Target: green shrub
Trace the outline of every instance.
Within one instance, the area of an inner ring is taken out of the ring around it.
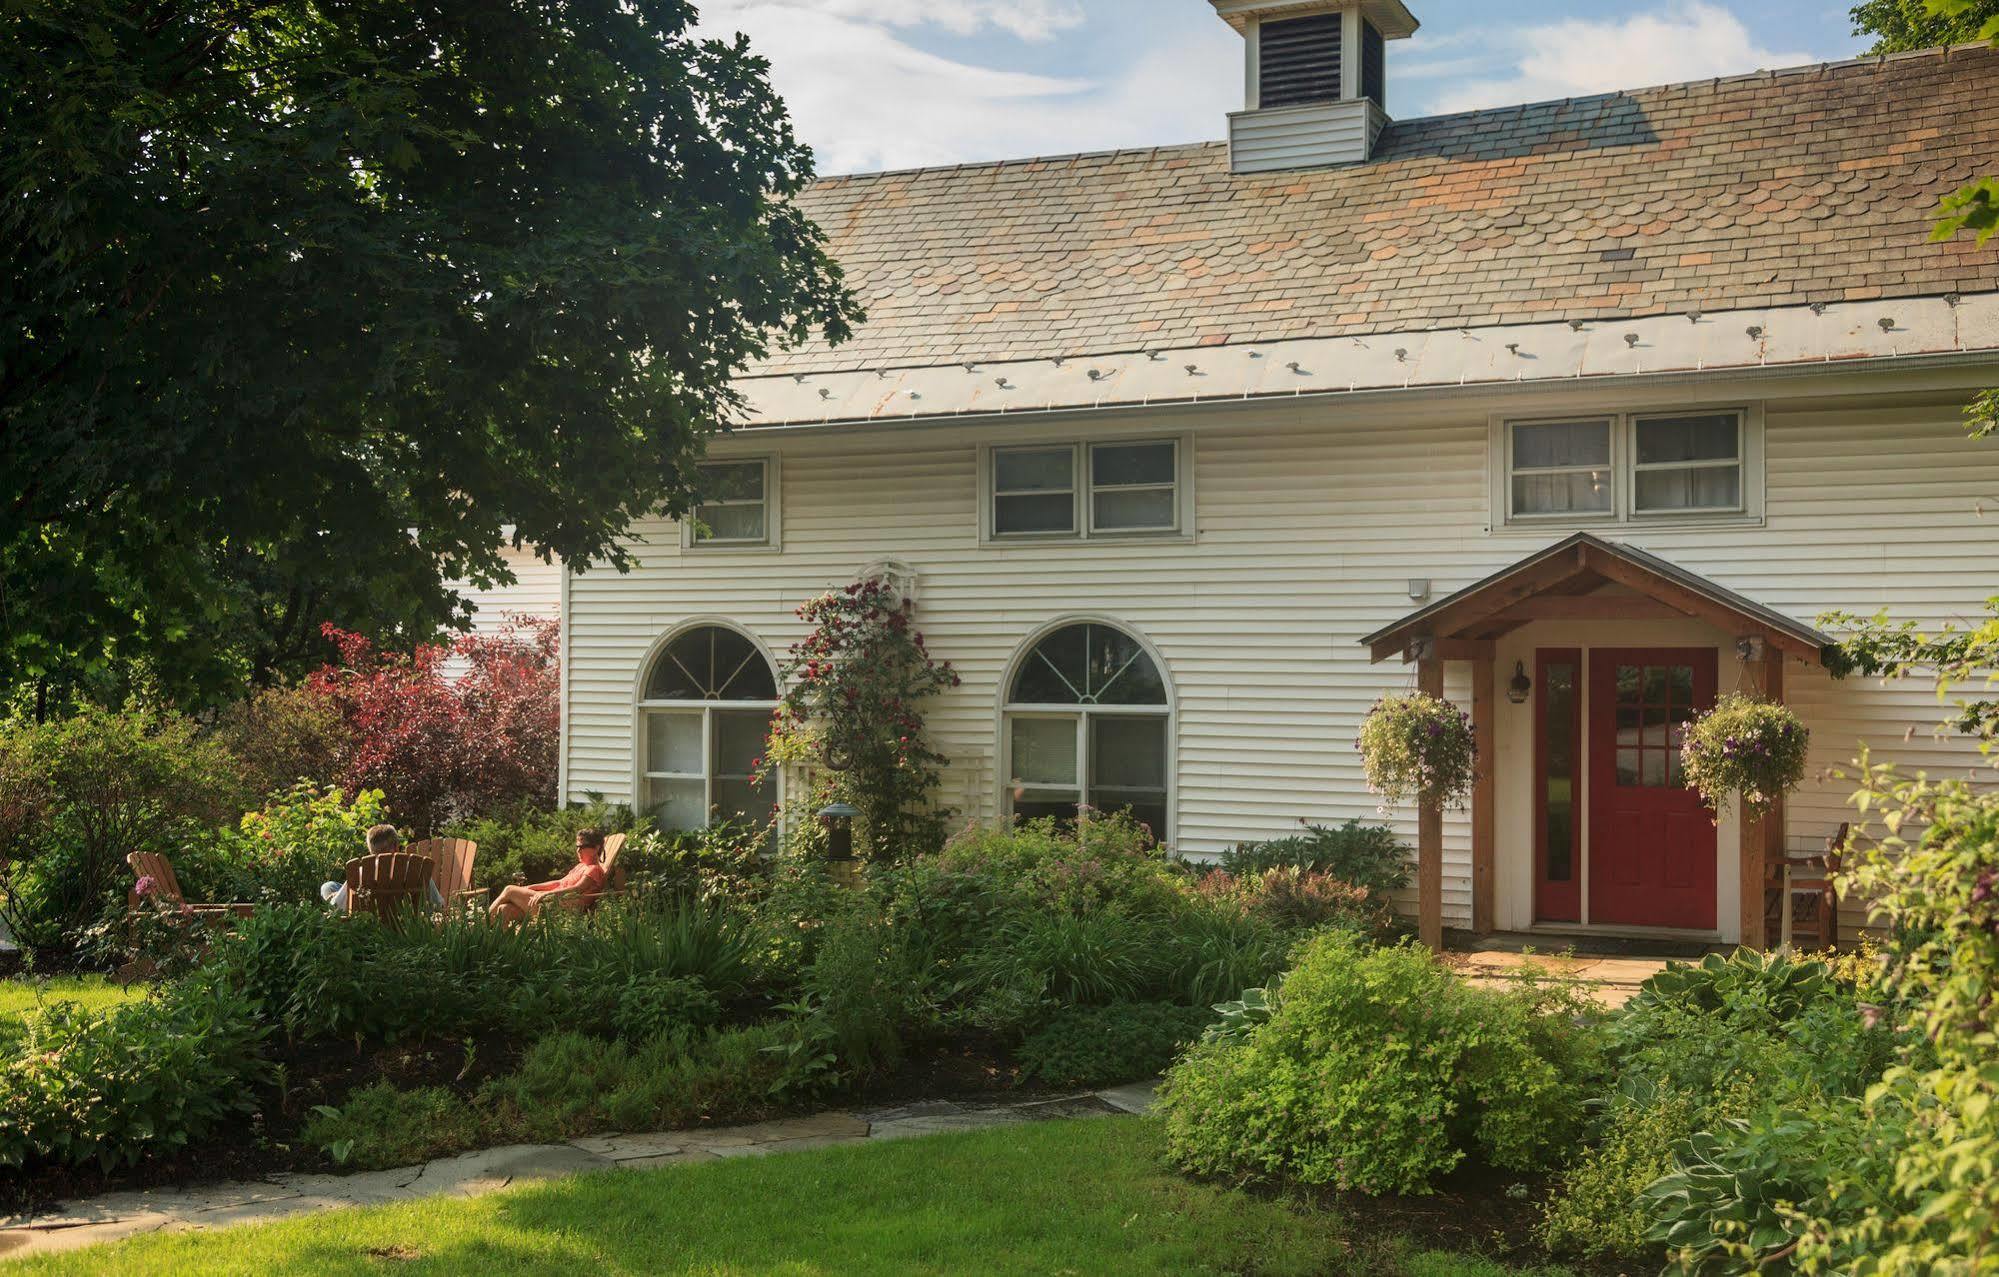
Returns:
[[[292,789],[302,783],[323,787],[335,779],[351,741],[346,724],[334,704],[304,685],[267,687],[225,709],[216,723],[213,734],[238,762],[245,787],[254,802]]]
[[[446,1088],[430,1087],[405,1091],[383,1082],[351,1092],[340,1106],[318,1106],[301,1133],[304,1142],[325,1152],[335,1164],[359,1171],[408,1166],[479,1147],[484,1133],[479,1115],[460,1096]]]
[[[714,996],[698,978],[639,974],[628,977],[618,993],[614,1025],[618,1036],[631,1040],[642,1040],[683,1028],[703,1028],[711,1026],[720,1018],[721,1008]]]
[[[1139,1000],[1162,990],[1173,955],[1163,944],[1165,927],[1158,919],[1108,911],[1081,913],[1028,910],[1009,915],[994,928],[988,941],[968,960],[968,974],[973,987],[985,990],[1009,990],[1040,997],[1059,1005],[1098,1005]]]
[[[364,789],[349,800],[337,786],[320,787],[303,781],[272,796],[263,809],[243,814],[236,831],[219,836],[217,842],[227,859],[227,871],[234,880],[214,896],[234,900],[317,901],[322,882],[343,880],[345,863],[367,853],[365,836],[368,829],[389,819],[381,791]]]
[[[1371,950],[1349,934],[1329,931],[1311,941],[1286,979],[1276,1014],[1239,1044],[1212,1042],[1197,1047],[1171,1070],[1163,1101],[1170,1156],[1185,1170],[1209,1174],[1266,1176],[1371,1192],[1423,1193],[1476,1147],[1490,1164],[1514,1171],[1544,1167],[1578,1135],[1582,1093],[1594,1071],[1597,1040],[1574,996],[1551,990],[1498,991],[1472,988],[1457,980],[1426,951],[1408,946]]]
[[[1559,1193],[1549,1200],[1540,1232],[1545,1242],[1557,1252],[1641,1257],[1657,1248],[1647,1237],[1654,1223],[1652,1209],[1640,1199],[1644,1190],[1674,1169],[1674,1148],[1716,1118],[1717,1110],[1742,1111],[1746,1095],[1732,1102],[1634,1080],[1608,1102],[1596,1138],[1564,1174]]]
[[[1174,915],[1166,935],[1164,956],[1172,962],[1167,984],[1172,997],[1187,1005],[1203,1007],[1236,998],[1246,990],[1266,985],[1284,969],[1292,939],[1266,918],[1240,911],[1226,903],[1218,905],[1201,901]]]
[[[1113,907],[1133,914],[1171,909],[1184,894],[1185,869],[1162,854],[1142,825],[1126,813],[1095,817],[1074,829],[1060,827],[1051,818],[1005,826],[973,826],[955,836],[936,859],[943,871],[980,877],[988,890],[1011,903],[1083,915]]]
[[[32,1163],[94,1164],[108,1170],[182,1148],[255,1110],[253,1089],[271,1075],[261,1047],[268,1031],[245,998],[208,980],[191,980],[175,985],[160,996],[100,1011],[62,1002],[50,1004],[29,1018],[19,1053],[0,1068],[0,1165],[19,1167]]]
[[[793,1031],[780,1023],[698,1033],[677,1030],[640,1042],[609,1041],[575,1033],[555,1033],[532,1046],[514,1073],[485,1084],[477,1101],[497,1130],[515,1139],[549,1141],[601,1130],[656,1130],[695,1124],[755,1120],[772,1112],[788,1066],[784,1051]]]
[[[1292,868],[1320,872],[1364,888],[1377,897],[1408,885],[1412,851],[1389,827],[1363,824],[1356,818],[1336,827],[1305,824],[1303,833],[1269,841],[1240,843],[1223,855],[1218,867],[1239,879],[1259,875],[1273,868]]]
[[[924,1005],[927,992],[922,972],[914,967],[901,943],[901,935],[870,909],[847,909],[827,922],[821,934],[814,959],[804,982],[805,1004],[824,1026],[824,1039],[834,1052],[840,1072],[848,1079],[860,1080],[892,1071],[902,1060],[905,1037],[925,1016]]]
[[[19,943],[46,958],[66,958],[75,932],[122,906],[133,877],[124,857],[137,850],[175,854],[242,810],[246,795],[233,758],[185,717],[139,708],[115,711],[89,707],[67,718],[36,724],[19,721],[0,722],[0,915]]]
[[[1067,1008],[1052,1015],[1045,1026],[1025,1041],[1016,1055],[1026,1076],[1056,1087],[1099,1087],[1150,1077],[1165,1070],[1181,1047],[1198,1039],[1213,1012],[1165,1003],[1123,1003],[1105,1007]]]

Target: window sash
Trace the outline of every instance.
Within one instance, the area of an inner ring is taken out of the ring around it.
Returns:
[[[1615,414],[1607,417],[1496,419],[1495,446],[1503,460],[1494,482],[1495,510],[1503,510],[1506,524],[1667,522],[1672,520],[1749,514],[1762,508],[1751,492],[1751,484],[1761,478],[1760,464],[1752,456],[1751,411],[1739,408]],[[1638,462],[1638,435],[1645,423],[1701,418],[1730,419],[1735,429],[1733,457],[1711,457],[1682,461]],[[1516,464],[1516,434],[1521,427],[1604,424],[1609,431],[1610,455],[1607,463],[1538,466]],[[1607,508],[1546,511],[1519,508],[1518,480],[1594,474],[1606,474],[1611,496]],[[1640,493],[1640,476],[1704,472],[1734,474],[1735,501],[1727,504],[1681,505],[1642,504]]]
[[[1178,437],[1170,438],[1112,439],[1049,445],[1024,445],[993,448],[987,454],[985,482],[989,500],[986,537],[994,541],[1070,540],[1175,534],[1183,531],[1184,450]],[[1165,447],[1171,449],[1173,480],[1130,484],[1097,483],[1094,471],[1095,452],[1099,449],[1141,446]],[[1065,452],[1069,452],[1069,481],[1065,488],[1000,487],[1000,459],[1009,455]],[[1170,493],[1167,520],[1154,524],[1103,523],[1098,517],[1098,497],[1139,494]],[[1058,498],[1068,496],[1071,508],[1067,526],[1061,528],[1007,529],[1001,515],[1006,501]]]
[[[1053,707],[1008,704],[1004,711],[1004,737],[1005,811],[1010,818],[1019,803],[1064,803],[1095,809],[1097,792],[1155,797],[1170,823],[1175,778],[1171,706]],[[1164,719],[1161,762],[1163,783],[1158,786],[1098,783],[1092,756],[1097,718],[1123,719],[1140,718]],[[1015,725],[1022,721],[1072,721],[1075,726],[1075,782],[1024,781],[1013,774],[1013,746]],[[1171,830],[1164,827],[1153,832],[1162,844],[1170,840]],[[1079,812],[1078,820],[1088,819]]]
[[[690,528],[689,544],[701,546],[764,545],[770,542],[771,467],[767,459],[747,459],[702,464],[699,468],[738,467],[755,466],[759,469],[761,496],[756,498],[722,498],[700,501],[692,512],[695,525]],[[721,536],[713,533],[714,521],[704,517],[704,512],[711,510],[750,508],[757,508],[761,513],[758,533],[753,536]]]
[[[639,777],[645,791],[640,797],[643,811],[652,812],[662,804],[654,797],[654,785],[699,783],[702,787],[702,812],[705,829],[716,805],[716,782],[741,782],[749,778],[743,774],[718,771],[716,732],[718,715],[756,713],[767,716],[778,707],[778,702],[745,701],[739,702],[640,701],[637,706],[640,718],[634,746],[639,750]],[[650,727],[653,717],[676,714],[700,717],[701,772],[654,771],[650,767]],[[781,800],[782,773],[773,775],[773,800]]]

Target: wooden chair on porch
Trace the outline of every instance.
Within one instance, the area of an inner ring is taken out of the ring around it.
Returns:
[[[1838,947],[1838,902],[1835,881],[1850,830],[1848,823],[1842,823],[1821,853],[1772,858],[1765,890],[1766,931],[1784,945],[1813,951]]]
[[[477,842],[469,839],[433,838],[410,843],[405,849],[407,853],[432,858],[436,865],[434,881],[449,913],[483,904],[490,893],[487,889],[472,887],[471,880],[478,848]]]
[[[369,914],[385,922],[428,911],[427,887],[435,875],[435,862],[431,857],[404,851],[369,855],[348,861],[345,873],[348,915]]]

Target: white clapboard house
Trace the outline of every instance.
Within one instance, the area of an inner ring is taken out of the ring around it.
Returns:
[[[1963,47],[1401,122],[1386,113],[1396,43],[1417,25],[1400,1],[1210,0],[1247,45],[1247,99],[1220,142],[824,179],[804,197],[869,315],[852,341],[780,354],[742,380],[750,412],[709,450],[714,497],[694,526],[643,525],[634,570],[564,576],[563,793],[632,802],[681,827],[720,811],[764,813],[778,794],[749,780],[802,601],[866,573],[912,594],[929,647],[965,677],[929,714],[950,766],[944,799],[965,821],[1129,807],[1188,855],[1376,811],[1353,744],[1358,722],[1384,691],[1433,687],[1472,710],[1485,763],[1469,810],[1391,817],[1423,854],[1410,912],[1449,928],[1764,941],[1767,865],[1786,851],[1818,847],[1846,817],[1851,784],[1816,777],[1769,822],[1710,821],[1679,782],[1675,724],[1731,688],[1780,695],[1805,717],[1818,767],[1845,765],[1864,742],[1914,768],[1966,773],[1977,754],[1939,733],[1931,687],[1829,677],[1817,618],[1834,609],[1938,622],[1975,615],[1999,572],[1999,443],[1966,438],[1963,404],[1999,378],[1999,245],[1929,239],[1939,197],[1999,165],[1999,51]]]

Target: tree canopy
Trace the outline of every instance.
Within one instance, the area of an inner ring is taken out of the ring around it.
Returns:
[[[737,405],[728,380],[775,342],[843,338],[858,314],[819,233],[791,202],[813,168],[747,41],[696,38],[687,0],[267,0],[8,0],[0,65],[0,687],[76,689],[142,680],[181,703],[218,699],[252,681],[317,665],[326,621],[396,643],[426,639],[453,616],[445,579],[506,580],[505,541],[572,563],[626,563],[619,539],[638,516],[687,509],[702,440]]]
[[[1999,37],[1999,0],[1864,0],[1850,11],[1857,33],[1878,37],[1870,52],[1879,53],[1915,50]]]

